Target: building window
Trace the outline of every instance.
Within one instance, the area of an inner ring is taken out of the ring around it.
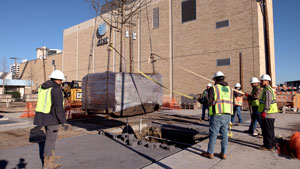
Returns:
[[[230,58],[225,58],[227,59],[217,59],[217,66],[230,66]]]
[[[181,3],[182,9],[182,23],[193,20],[197,19],[196,18],[196,0],[182,0],[182,5]]]
[[[216,22],[216,28],[228,27],[229,25],[229,20],[226,20],[222,21]]]
[[[158,8],[154,8],[153,11],[153,28],[158,28],[159,26],[159,8],[157,7]]]

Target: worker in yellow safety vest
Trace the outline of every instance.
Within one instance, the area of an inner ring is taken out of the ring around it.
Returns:
[[[248,100],[251,107],[251,123],[249,127],[249,129],[244,131],[246,133],[248,133],[253,136],[261,137],[259,133],[257,132],[256,131],[255,133],[257,121],[259,124],[261,128],[262,125],[260,112],[259,114],[258,110],[259,102],[259,98],[261,94],[262,89],[260,86],[260,82],[258,78],[254,77],[253,76],[250,80],[250,82],[252,89],[251,94],[245,93],[245,96],[248,97]]]
[[[228,85],[228,83],[224,81],[225,77],[222,72],[219,71],[214,74],[213,81],[214,79],[215,83],[208,91],[208,102],[210,119],[209,124],[209,140],[207,152],[202,153],[202,157],[203,156],[210,159],[214,158],[214,149],[216,142],[217,137],[220,131],[222,140],[221,143],[221,151],[220,155],[221,159],[226,159],[227,148],[228,142],[228,129],[231,117],[233,113],[233,93],[232,89]]]
[[[278,113],[278,109],[276,99],[276,95],[272,87],[270,86],[271,78],[269,75],[265,74],[260,77],[261,85],[262,88],[263,86],[263,90],[260,97],[259,102],[258,110],[261,114],[262,122],[263,145],[260,149],[263,150],[271,150],[274,146],[275,136],[274,131],[275,113]]]
[[[45,127],[46,133],[46,138],[45,142],[43,158],[44,160],[43,169],[57,168],[61,166],[61,165],[55,162],[61,157],[55,155],[55,143],[58,135],[59,125],[65,123],[66,121],[63,102],[64,101],[63,96],[63,92],[61,86],[62,82],[65,78],[63,72],[58,70],[54,70],[50,75],[50,79],[41,85],[38,91],[38,98],[35,117],[34,120],[34,125],[42,127]]]
[[[235,115],[237,115],[239,121],[238,122],[236,125],[241,125],[239,124],[243,122],[241,114],[241,109],[243,102],[243,94],[238,92],[234,91],[234,111],[232,116],[231,117],[231,123],[233,124],[235,119]],[[241,89],[241,85],[240,83],[236,83],[235,88],[238,91],[242,91]]]

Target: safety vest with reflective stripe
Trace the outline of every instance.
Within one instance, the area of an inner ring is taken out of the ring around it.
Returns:
[[[265,107],[266,101],[266,91],[269,90],[272,94],[272,99],[269,111],[267,113],[269,114],[274,113],[278,113],[278,109],[276,99],[276,95],[274,91],[270,86],[265,86],[263,90],[259,101],[259,105],[258,110],[259,112],[263,112]]]
[[[259,106],[259,99],[256,99],[254,100],[251,101],[251,106]],[[254,89],[253,88],[251,94],[252,96],[255,95],[258,90],[260,90],[260,87],[258,86]]]
[[[46,113],[44,114],[49,114],[51,109],[52,104],[51,93],[52,87],[47,89],[43,89],[40,87],[38,91],[38,96],[37,105],[35,111],[37,112]],[[62,93],[63,97],[64,97],[63,91]],[[63,104],[64,106],[64,101]]]
[[[242,106],[243,102],[243,96],[236,96],[234,101],[234,105],[237,106]]]
[[[38,97],[36,109],[35,111],[37,112],[41,112],[47,114],[51,113],[50,112],[52,103],[51,98],[51,93],[52,87],[47,89],[43,89],[40,87],[38,91]]]
[[[212,106],[210,106],[209,111],[209,115],[213,115],[214,113],[218,115],[225,114],[233,114],[233,93],[232,89],[228,86],[223,86],[218,84],[213,86],[214,94],[214,102]],[[215,112],[213,112],[213,105],[215,109]]]

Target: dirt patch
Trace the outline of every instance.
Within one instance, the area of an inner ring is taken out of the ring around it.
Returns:
[[[30,128],[26,128],[24,129],[18,129],[0,132],[0,150],[8,149],[11,148],[15,148],[25,146],[33,143],[28,142],[29,136]],[[58,139],[66,138],[71,137],[83,135],[88,134],[95,134],[98,132],[96,131],[88,131],[81,129],[76,128],[72,128],[66,131],[64,131],[63,127],[60,127]]]

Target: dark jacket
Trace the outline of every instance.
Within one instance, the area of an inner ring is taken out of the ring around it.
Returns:
[[[52,87],[51,94],[51,98],[52,104],[51,109],[49,114],[42,113],[40,112],[36,112],[34,120],[34,125],[41,126],[45,126],[62,124],[66,122],[65,113],[63,106],[63,100],[62,89],[58,84],[51,80],[49,80],[44,83],[43,83],[41,87],[44,89],[48,89],[48,88]]]
[[[214,90],[212,86],[208,91],[208,102],[207,104],[209,107],[213,105],[214,99]],[[228,86],[228,83],[223,80],[219,81],[218,80],[215,84],[215,85],[218,84],[224,86]],[[212,109],[213,112],[215,112],[215,106],[213,106]]]
[[[203,92],[203,93],[199,99],[197,100],[202,104],[203,104],[207,106],[208,94],[208,89],[205,89]]]

